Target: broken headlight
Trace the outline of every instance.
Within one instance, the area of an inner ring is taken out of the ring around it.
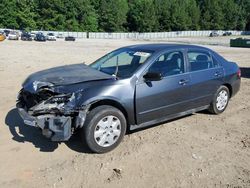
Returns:
[[[34,81],[33,84],[33,89],[36,91],[43,87],[53,87],[53,84],[49,82]]]
[[[69,102],[70,99],[72,95],[70,94],[60,94],[62,95],[57,95],[52,97],[45,102],[47,103],[64,103]]]
[[[30,114],[36,116],[46,114],[60,114],[67,115],[71,114],[75,112],[75,98],[74,93],[72,94],[61,94],[53,96],[46,100],[36,105],[29,109]]]

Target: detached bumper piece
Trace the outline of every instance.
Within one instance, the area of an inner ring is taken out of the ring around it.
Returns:
[[[18,111],[24,122],[27,125],[35,127],[38,127],[42,129],[42,134],[48,138],[51,138],[52,141],[64,141],[68,140],[71,136],[71,134],[72,118],[67,116],[56,116],[51,114],[45,115],[41,115],[36,117],[29,114],[22,108],[18,108]]]

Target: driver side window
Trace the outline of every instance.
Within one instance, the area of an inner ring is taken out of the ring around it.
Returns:
[[[153,63],[149,69],[149,72],[156,72],[161,73],[162,76],[165,77],[179,74],[184,73],[184,62],[183,53],[179,51],[172,51],[174,52],[169,52],[162,55]]]

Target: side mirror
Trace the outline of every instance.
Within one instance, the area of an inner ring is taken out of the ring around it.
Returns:
[[[158,81],[162,79],[162,77],[161,73],[157,72],[150,72],[146,73],[143,77],[146,81]]]

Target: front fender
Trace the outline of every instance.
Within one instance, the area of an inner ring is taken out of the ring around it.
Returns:
[[[112,101],[115,103],[119,104],[126,112],[129,124],[134,124],[135,120],[134,115],[134,89],[130,88],[124,90],[124,85],[112,85],[114,86],[110,86],[103,88],[102,87],[91,89],[86,89],[77,94],[76,100],[78,108],[79,107],[83,107],[91,105],[97,102],[104,101]]]

